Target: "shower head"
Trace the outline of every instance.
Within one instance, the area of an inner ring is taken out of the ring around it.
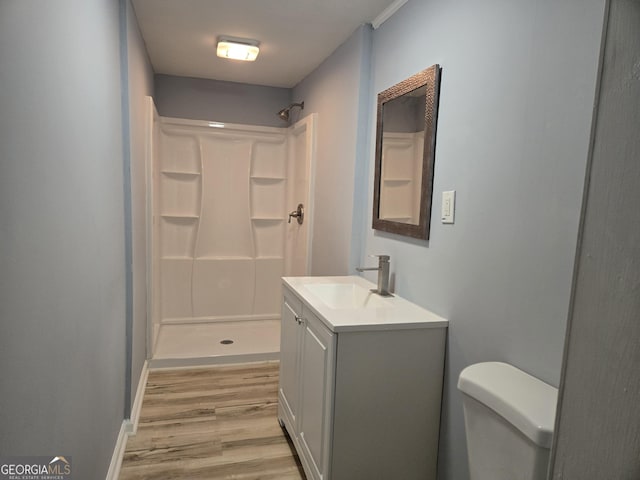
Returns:
[[[304,110],[304,102],[299,102],[301,103],[293,103],[279,111],[277,115],[284,121],[288,122],[290,119],[290,110],[294,107],[299,107]]]

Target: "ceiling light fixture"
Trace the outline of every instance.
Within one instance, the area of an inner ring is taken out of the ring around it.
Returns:
[[[246,61],[254,61],[258,55],[259,51],[259,42],[254,40],[229,37],[219,37],[217,45],[217,57]]]

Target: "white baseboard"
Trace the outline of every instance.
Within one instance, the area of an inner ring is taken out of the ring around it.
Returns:
[[[106,480],[118,480],[119,475],[128,436],[129,420],[123,420],[116,443],[107,474]]]
[[[149,371],[147,361],[145,361],[141,373],[134,401],[131,412],[131,419],[127,419],[123,420],[118,436],[107,474],[106,480],[118,480],[123,458],[126,448],[127,438],[136,433],[145,389]]]
[[[141,408],[142,406],[145,389],[148,377],[149,369],[148,361],[145,360],[141,373],[131,412],[131,417],[129,421],[129,429],[127,433],[130,435],[136,434],[137,430]]]

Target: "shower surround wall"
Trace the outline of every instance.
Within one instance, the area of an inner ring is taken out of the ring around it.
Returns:
[[[161,323],[208,322],[226,320],[273,319],[279,317],[279,278],[284,274],[284,236],[286,181],[286,134],[275,129],[249,127],[233,130],[189,126],[172,121],[165,121],[162,126],[160,156],[159,222]]]
[[[274,349],[276,353],[280,312],[280,277],[288,273],[304,274],[308,272],[308,242],[312,208],[310,187],[314,118],[306,119],[289,128],[279,128],[226,124],[208,122],[156,117],[152,142],[153,204],[153,326],[150,340],[154,348],[160,342],[166,352],[165,340],[170,334],[175,344],[186,343],[179,335],[192,335],[186,329],[195,329],[194,324],[217,324],[219,335],[224,335],[233,322],[266,337],[276,337]],[[304,203],[307,210],[304,224],[287,223],[287,213],[299,203]],[[188,348],[179,354],[183,357],[218,357],[219,353],[191,355]]]

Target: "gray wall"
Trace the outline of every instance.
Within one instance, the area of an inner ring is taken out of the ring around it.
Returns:
[[[568,330],[558,418],[554,442],[555,456],[551,479],[640,479],[640,410],[637,403],[640,396],[640,208],[640,137],[637,132],[640,120],[640,2],[636,0],[611,0],[591,165],[584,210],[581,244],[578,254],[572,313]]]
[[[97,479],[105,476],[123,416],[125,381],[125,310],[123,206],[123,175],[118,2],[114,0],[71,0],[48,2],[33,0],[4,0],[0,1],[0,187],[0,452],[4,455],[72,455],[75,478]]]
[[[291,98],[291,89],[271,87],[222,81],[157,74],[155,78],[155,100],[159,115],[163,116],[244,124],[282,127],[288,125],[277,116],[278,111],[289,105]]]
[[[134,401],[142,369],[146,358],[147,312],[146,297],[147,293],[146,272],[147,239],[146,234],[145,137],[146,96],[153,96],[153,72],[131,3],[126,0],[127,8],[126,16],[129,114],[130,125],[129,136],[124,140],[130,142],[131,205],[132,253],[132,322],[129,333],[131,345],[130,386],[131,390],[130,401]]]
[[[376,93],[433,64],[443,66],[437,135],[433,207],[430,241],[412,241],[395,235],[375,232],[366,226],[362,261],[371,253],[389,253],[397,293],[450,319],[439,471],[440,479],[461,480],[468,478],[462,408],[455,381],[463,367],[476,362],[492,360],[506,361],[552,384],[558,385],[591,123],[604,5],[604,0],[485,1],[411,0],[373,34],[373,93],[370,100],[374,106]],[[457,190],[455,225],[440,224],[441,193],[446,190]],[[369,176],[360,180],[368,185],[367,207],[360,213],[370,219],[374,160],[370,158]],[[370,123],[370,142],[374,142],[374,123]]]
[[[314,275],[334,275],[347,274],[353,267],[349,262],[355,257],[352,253],[352,240],[355,173],[366,160],[367,149],[362,147],[366,141],[368,91],[369,57],[371,30],[367,25],[358,30],[313,72],[294,88],[293,97],[296,102],[305,101],[303,116],[312,113],[318,113],[317,132],[317,159],[315,181],[311,269]]]

